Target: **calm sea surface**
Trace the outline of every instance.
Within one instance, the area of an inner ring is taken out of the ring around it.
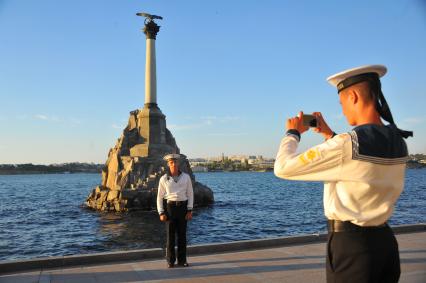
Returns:
[[[164,247],[165,239],[164,224],[160,223],[156,212],[116,213],[101,213],[85,209],[82,205],[90,190],[100,182],[100,174],[56,174],[52,175],[20,175],[0,176],[0,260],[7,260],[48,256],[68,255],[143,248]],[[322,232],[326,230],[322,206],[322,184],[317,182],[296,182],[277,179],[272,173],[239,172],[229,173],[196,173],[197,180],[211,187],[214,191],[216,201],[214,206],[195,210],[194,219],[189,225],[189,244],[220,242]],[[394,225],[426,222],[426,169],[407,170],[405,190],[402,194],[390,223]]]

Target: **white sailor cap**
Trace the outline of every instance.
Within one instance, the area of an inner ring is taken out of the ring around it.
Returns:
[[[338,92],[348,87],[357,83],[371,79],[378,79],[386,74],[387,68],[383,65],[366,65],[346,70],[333,75],[327,78],[327,81],[338,89]]]
[[[171,159],[176,159],[176,160],[180,158],[182,156],[179,154],[171,153],[173,154],[168,154],[163,157],[164,160],[167,161]]]

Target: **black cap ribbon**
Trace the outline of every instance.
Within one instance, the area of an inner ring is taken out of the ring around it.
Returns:
[[[392,115],[388,104],[382,92],[381,87],[381,83],[379,77],[377,73],[365,73],[345,79],[337,85],[338,91],[339,92],[348,87],[355,84],[363,81],[367,81],[370,83],[370,87],[372,91],[373,97],[375,101],[375,105],[376,109],[382,118],[396,128],[396,129],[404,139],[414,135],[412,131],[407,131],[397,128]]]

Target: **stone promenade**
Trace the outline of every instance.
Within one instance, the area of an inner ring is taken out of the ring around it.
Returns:
[[[99,264],[88,264],[81,266],[46,269],[40,269],[27,272],[8,273],[0,275],[0,282],[84,282],[212,282],[216,283],[223,282],[312,282],[325,282],[325,244],[323,240],[316,243],[298,244],[244,251],[220,253],[214,253],[207,255],[189,256],[191,266],[187,268],[179,268],[167,269],[165,260],[151,259]],[[399,244],[402,269],[401,282],[426,282],[426,232],[420,232],[397,234]]]

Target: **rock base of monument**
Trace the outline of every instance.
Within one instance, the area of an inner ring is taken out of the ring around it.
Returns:
[[[141,210],[149,211],[156,210],[157,188],[145,189],[126,189],[119,191],[115,190],[111,190],[105,187],[97,186],[89,195],[86,201],[87,207],[97,210],[104,211],[121,212]],[[212,191],[204,185],[198,182],[194,182],[193,186],[194,192],[194,208],[208,206],[214,203],[214,199]]]
[[[88,196],[86,202],[87,207],[102,211],[115,211],[119,212],[135,210],[152,210],[156,208],[156,199],[159,180],[166,172],[167,165],[163,158],[166,153],[181,153],[171,133],[166,127],[165,117],[157,106],[148,104],[142,109],[130,112],[129,122],[115,146],[109,151],[107,160],[102,172],[102,182]],[[194,207],[206,206],[214,203],[213,191],[201,183],[196,182],[188,160],[185,155],[181,154],[182,158],[179,161],[179,170],[190,175],[194,191]]]

